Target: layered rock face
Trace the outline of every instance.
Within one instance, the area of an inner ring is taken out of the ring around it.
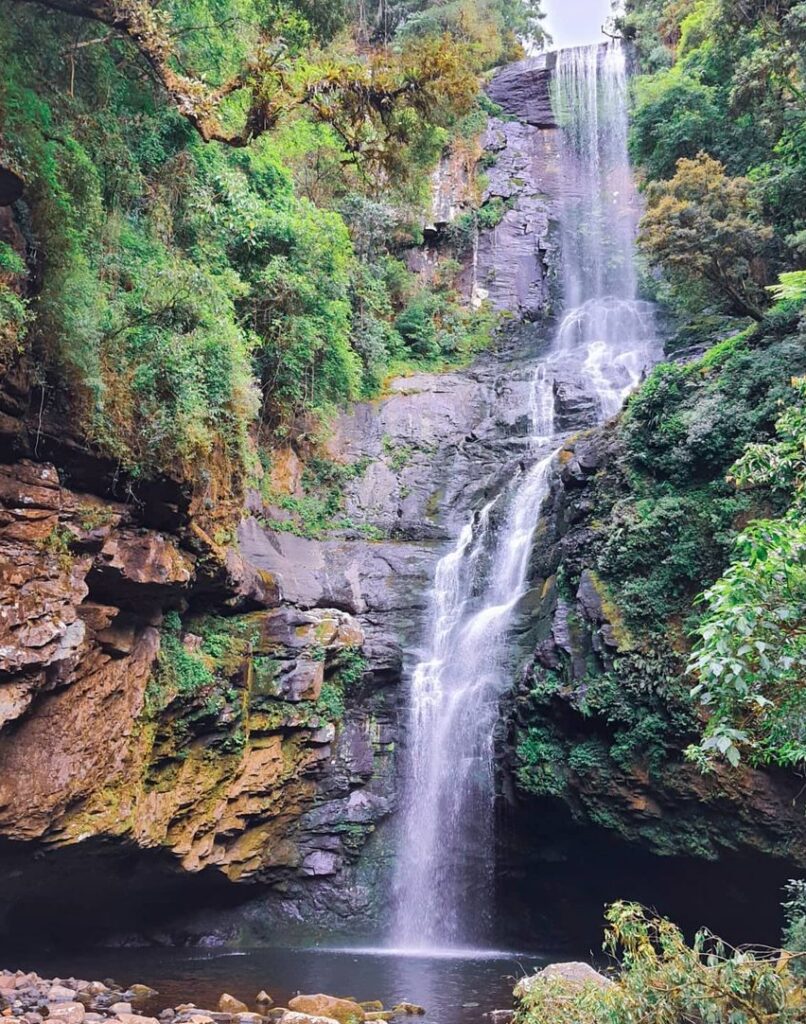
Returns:
[[[354,857],[377,815],[387,810],[382,791],[392,744],[382,708],[346,696],[338,674],[351,664],[354,687],[362,687],[364,628],[354,616],[335,608],[303,610],[283,599],[273,578],[247,564],[240,555],[200,542],[189,521],[177,520],[175,532],[147,530],[131,507],[65,488],[54,465],[23,460],[0,468],[0,584],[3,590],[0,761],[0,830],[6,839],[69,844],[97,835],[170,850],[187,872],[215,866],[229,878],[277,882],[283,875],[304,879],[336,874],[343,861]],[[15,894],[6,887],[2,897],[13,904]],[[316,820],[304,821],[305,812],[316,809]]]
[[[275,510],[250,493],[235,536],[219,536],[211,513],[217,494],[191,495],[170,479],[135,486],[119,481],[117,467],[93,454],[48,408],[42,414],[25,373],[6,376],[0,410],[0,840],[18,881],[0,895],[0,910],[12,929],[20,900],[30,898],[25,850],[46,851],[56,873],[59,849],[91,840],[84,855],[105,875],[104,850],[162,851],[176,871],[254,883],[265,891],[250,915],[268,929],[273,921],[303,921],[315,928],[344,927],[348,917],[368,925],[379,910],[388,840],[378,826],[394,810],[399,685],[405,671],[405,653],[417,645],[434,564],[446,541],[517,466],[525,448],[531,358],[543,342],[538,330],[510,330],[466,371],[396,380],[383,400],[356,406],[337,421],[328,453],[338,463],[363,467],[346,482],[345,512],[362,530],[337,529],[330,539],[313,540],[271,528]],[[487,196],[505,198],[510,206],[496,231],[481,234],[467,286],[488,290],[497,308],[534,320],[549,304],[550,209],[537,174],[546,174],[538,128],[494,120],[487,137],[496,157]],[[299,489],[300,466],[291,450],[275,453],[276,471],[291,494]],[[222,930],[206,920],[195,931]]]

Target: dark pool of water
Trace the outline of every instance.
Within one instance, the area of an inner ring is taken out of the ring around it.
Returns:
[[[279,1006],[299,992],[321,992],[363,1000],[380,999],[387,1008],[404,999],[426,1007],[426,1016],[409,1019],[424,1024],[483,1024],[483,1015],[490,1010],[512,1006],[512,987],[517,979],[557,957],[491,951],[443,955],[410,955],[386,950],[265,948],[240,951],[148,948],[144,949],[98,950],[91,953],[24,955],[21,963],[6,965],[35,971],[47,977],[113,978],[124,986],[138,981],[156,988],[160,995],[148,1008],[151,1012],[186,1001],[214,1010],[221,992],[228,991],[251,1006],[258,991],[265,989]]]

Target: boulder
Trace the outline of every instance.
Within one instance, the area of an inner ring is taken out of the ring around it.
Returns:
[[[354,1024],[365,1020],[366,1014],[360,1004],[351,1000],[334,997],[320,993],[311,995],[299,995],[288,1002],[290,1010],[312,1015],[329,1017],[338,1021],[342,1024]]]
[[[323,1016],[309,1014],[287,1010],[280,1019],[281,1024],[340,1024],[334,1018]]]
[[[75,989],[60,985],[54,984],[47,992],[47,999],[52,1002],[59,1001],[74,1001],[77,993]]]
[[[392,1011],[396,1014],[419,1015],[424,1015],[426,1011],[424,1007],[410,1002],[404,1001],[395,1006]]]
[[[48,1015],[49,1019],[60,1022],[60,1024],[83,1024],[85,1013],[85,1008],[82,1003],[74,1002],[48,1003]]]
[[[112,1014],[117,1015],[125,1013],[127,1014],[132,1013],[132,1003],[121,1001],[120,1002],[116,1002],[110,1005],[109,1009]]]
[[[611,987],[613,982],[586,963],[582,962],[566,962],[549,965],[537,973],[521,979],[515,987],[514,994],[516,998],[522,998],[543,981],[560,980],[571,990],[576,990],[586,987],[591,986],[603,989]]]
[[[158,992],[149,986],[135,983],[129,987],[128,991],[131,995],[133,999],[140,1001],[158,996]]]
[[[223,1013],[234,1014],[248,1012],[249,1008],[246,1004],[228,993],[223,993],[219,999],[218,1004],[218,1009]]]

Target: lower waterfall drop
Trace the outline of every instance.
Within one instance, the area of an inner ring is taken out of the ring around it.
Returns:
[[[535,367],[529,412],[531,420],[529,455],[508,485],[466,523],[454,547],[437,565],[421,659],[412,672],[405,785],[398,850],[392,946],[414,950],[462,948],[491,942],[494,875],[494,796],[493,736],[501,698],[513,681],[508,645],[514,612],[525,592],[533,535],[551,482],[554,457],[562,438],[554,435],[553,377],[558,369],[578,373],[595,393],[600,421],[614,414],[656,356],[652,305],[639,300],[633,260],[637,210],[627,151],[627,85],[624,54],[618,42],[559,51],[554,79],[553,101],[561,133],[559,177],[564,193],[557,197],[562,293],[566,311],[548,353]]]

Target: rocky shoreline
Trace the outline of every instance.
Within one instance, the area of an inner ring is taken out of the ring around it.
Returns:
[[[164,1009],[153,1016],[150,1012],[159,993],[148,985],[134,984],[125,989],[110,978],[103,982],[68,978],[44,979],[34,972],[0,971],[0,1016],[5,1024],[43,1024],[46,1020],[59,1024],[202,1024],[357,1024],[424,1015],[424,1008],[410,1002],[402,1002],[387,1010],[378,1000],[363,1002],[321,994],[298,995],[290,1000],[288,1007],[275,1006],[270,995],[264,989],[256,995],[252,1008],[228,993],[222,993],[216,1010],[205,1009],[188,1002]]]

